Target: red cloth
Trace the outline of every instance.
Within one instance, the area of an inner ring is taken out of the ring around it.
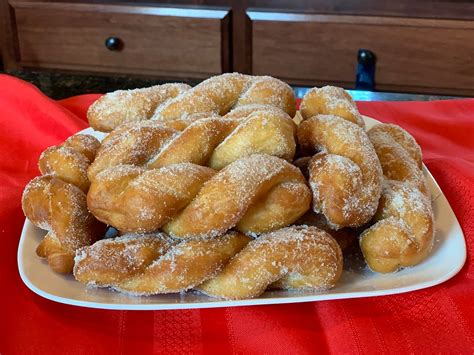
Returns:
[[[0,79],[0,153],[0,228],[3,245],[0,249],[0,267],[2,286],[0,299],[0,354],[17,353],[167,353],[171,352],[222,353],[289,353],[340,352],[379,353],[383,351],[400,353],[437,352],[474,353],[474,307],[471,302],[474,292],[474,270],[472,262],[474,235],[474,100],[393,103],[379,102],[359,102],[362,113],[387,122],[395,122],[410,131],[422,146],[426,163],[446,195],[464,230],[468,249],[468,262],[457,276],[441,285],[416,292],[383,297],[283,305],[172,311],[113,311],[79,308],[55,303],[42,298],[27,289],[18,276],[16,260],[18,242],[24,218],[20,206],[20,198],[24,185],[39,172],[36,166],[39,154],[46,147],[57,143],[86,126],[85,111],[98,95],[85,95],[57,102],[47,98],[33,86],[4,74]]]

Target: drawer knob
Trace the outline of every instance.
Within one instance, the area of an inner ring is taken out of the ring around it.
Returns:
[[[115,37],[108,37],[105,41],[105,45],[107,49],[108,49],[111,51],[117,51],[121,49],[122,47],[122,42],[119,38]]]
[[[372,51],[365,49],[359,49],[357,57],[358,65],[357,64],[356,83],[355,88],[359,90],[366,90],[371,91],[375,90],[375,75],[376,59],[376,55]]]

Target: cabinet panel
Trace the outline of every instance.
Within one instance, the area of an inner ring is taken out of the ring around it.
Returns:
[[[19,46],[20,63],[25,66],[74,69],[107,72],[140,73],[175,76],[203,77],[229,70],[229,28],[228,11],[196,9],[87,4],[58,3],[13,2]]]
[[[328,82],[343,84],[348,87],[353,87],[356,75],[357,55],[359,49],[369,49],[376,54],[377,60],[375,77],[378,89],[388,89],[393,88],[411,91],[457,91],[466,93],[474,92],[474,22],[462,21],[371,17],[287,14],[260,12],[248,12],[252,22],[252,73],[273,75],[295,83]]]

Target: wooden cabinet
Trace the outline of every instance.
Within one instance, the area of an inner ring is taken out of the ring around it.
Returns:
[[[310,85],[316,83],[336,83],[348,87],[353,87],[356,75],[357,55],[359,49],[367,49],[375,53],[377,59],[375,76],[377,88],[386,90],[455,92],[469,94],[474,88],[474,22],[445,20],[350,16],[287,14],[263,12],[250,12],[249,16],[252,22],[252,68],[254,73],[278,76],[291,82]]]
[[[94,71],[159,75],[171,77],[205,77],[230,70],[229,63],[229,20],[228,11],[220,10],[180,9],[137,6],[61,3],[23,2],[13,2],[18,42],[19,62],[23,67],[46,68],[56,68]]]
[[[433,0],[428,3],[423,0],[400,0],[396,2],[341,0],[143,0],[0,0],[7,29],[4,56],[7,69],[41,68],[99,73],[117,73],[167,79],[199,79],[229,71],[276,76],[292,84],[309,86],[332,84],[353,88],[355,83],[358,49],[368,49],[376,55],[375,86],[377,90],[474,96],[474,3],[469,0]]]

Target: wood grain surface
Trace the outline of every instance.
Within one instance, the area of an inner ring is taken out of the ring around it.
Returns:
[[[422,91],[427,88],[435,88],[439,92],[456,91],[463,93],[474,92],[474,22],[466,21],[350,16],[286,14],[262,12],[249,12],[252,23],[253,44],[252,48],[253,73],[273,75],[287,80],[292,83],[303,84],[307,82],[336,83],[348,87],[353,87],[356,75],[357,53],[359,49],[368,49],[374,52],[377,58],[376,71],[377,89],[404,88],[408,91]]]
[[[94,70],[105,72],[166,74],[170,76],[204,77],[229,70],[229,28],[228,11],[215,10],[164,8],[155,7],[88,4],[13,2],[19,46],[20,63],[24,66],[39,68],[56,68]],[[123,45],[120,51],[112,51],[106,48],[105,41],[109,37],[118,37]]]

